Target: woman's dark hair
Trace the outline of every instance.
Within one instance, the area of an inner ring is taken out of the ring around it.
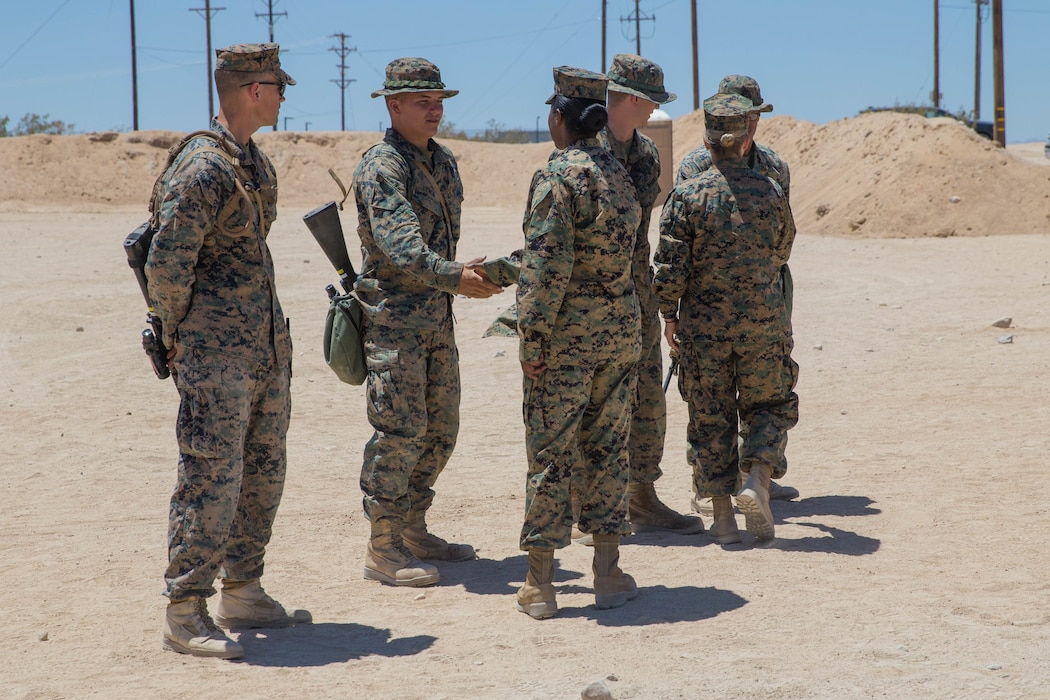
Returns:
[[[552,109],[561,112],[569,131],[580,138],[589,138],[593,137],[608,124],[608,114],[604,101],[581,98],[573,98],[557,95],[552,104]]]

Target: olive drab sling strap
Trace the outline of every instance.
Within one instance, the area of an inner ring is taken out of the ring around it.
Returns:
[[[441,205],[444,219],[449,238],[449,252],[452,253],[452,239],[453,231],[451,218],[449,212],[443,193],[429,169],[428,165],[422,160],[416,159],[415,161],[419,169],[426,177],[429,183],[433,189]]]
[[[215,145],[196,146],[189,151],[182,163],[186,162],[192,156],[199,153],[214,153],[225,159],[233,168],[236,176],[234,179],[237,192],[247,201],[258,217],[260,237],[265,224],[263,207],[257,191],[253,188],[250,195],[245,183],[251,180],[235,157],[222,147],[215,132],[208,130],[199,130],[186,135],[175,145],[170,148],[166,164],[154,184],[149,205],[152,226],[155,230],[159,229],[159,207],[164,182],[174,162],[190,141],[201,136],[212,141]],[[217,217],[218,226],[225,220],[238,204],[238,197],[231,197]],[[240,233],[253,223],[250,219],[241,230],[231,232]]]
[[[252,181],[236,158],[223,147],[216,133],[209,130],[199,130],[186,135],[169,150],[168,160],[162,172],[155,181],[149,207],[151,225],[154,231],[159,230],[159,214],[163,185],[174,162],[190,141],[198,137],[205,137],[216,145],[205,145],[192,147],[180,164],[185,163],[193,155],[201,153],[213,153],[219,155],[233,167],[236,192],[249,204],[249,209],[253,210],[259,225],[256,235],[260,255],[265,264],[271,297],[275,303],[277,298],[272,261],[268,254],[268,249],[264,242],[265,214],[257,187],[245,185]],[[238,196],[232,196],[220,212],[216,220],[216,227],[223,233],[242,233],[253,224],[251,216],[241,229],[234,230],[224,227],[223,223],[239,204]]]
[[[442,191],[438,185],[427,164],[423,160],[417,159],[415,161],[418,169],[425,175],[429,183],[433,189],[441,205],[448,238],[448,250],[450,255],[453,255],[453,230],[451,217]],[[455,315],[452,308],[452,301],[453,295],[448,295],[448,310],[451,318],[455,321]]]

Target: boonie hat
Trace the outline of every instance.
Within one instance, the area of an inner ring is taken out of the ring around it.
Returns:
[[[608,77],[603,74],[584,69],[565,66],[553,68],[554,82],[554,92],[545,103],[552,104],[556,96],[587,99],[605,102],[607,97]]]
[[[381,89],[371,93],[371,98],[410,92],[417,92],[440,91],[447,98],[457,95],[460,91],[446,89],[437,66],[425,59],[414,57],[406,57],[393,60],[386,67],[386,78]]]
[[[738,94],[732,93],[718,93],[706,99],[703,104],[707,139],[712,143],[719,142],[724,134],[728,134],[738,139],[743,138],[748,132],[749,115],[756,111],[751,100]]]
[[[280,67],[279,45],[275,43],[258,43],[256,44],[239,44],[217,49],[215,69],[224,71],[247,72],[259,73],[270,72],[274,73],[277,79],[289,85],[295,85],[296,81]]]
[[[677,96],[666,91],[664,87],[664,76],[662,68],[651,60],[632,54],[616,54],[613,58],[612,64],[607,74],[609,81],[608,90],[637,96],[658,104],[665,104],[675,100]]]
[[[773,105],[763,102],[758,83],[754,78],[744,75],[728,75],[722,79],[719,85],[719,93],[731,93],[743,96],[751,100],[756,112],[769,112],[773,111]]]

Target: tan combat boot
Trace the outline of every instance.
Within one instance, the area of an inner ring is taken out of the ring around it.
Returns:
[[[741,543],[740,533],[737,525],[731,497],[726,495],[710,498],[714,520],[708,532],[716,542],[723,545]]]
[[[554,616],[557,612],[556,593],[552,583],[554,574],[554,550],[528,550],[528,557],[529,570],[524,584],[517,594],[516,609],[535,619],[546,619]]]
[[[772,468],[767,465],[754,465],[751,470],[745,483],[736,497],[736,504],[745,517],[745,528],[760,541],[772,540],[775,534],[773,517],[769,505],[769,486],[772,472]]]
[[[306,610],[293,610],[290,615],[282,605],[264,591],[258,579],[246,581],[235,581],[224,578],[215,618],[217,624],[228,629],[245,628],[281,628],[312,621],[312,615]]]
[[[180,602],[170,603],[167,607],[162,632],[164,649],[195,656],[234,659],[243,657],[244,651],[242,646],[225,635],[213,622],[208,612],[205,599],[201,597],[194,597]]]
[[[638,533],[656,531],[670,532],[683,535],[700,533],[704,531],[703,521],[698,517],[679,514],[660,501],[652,483],[628,483],[628,515],[633,532]]]
[[[474,549],[470,544],[460,544],[450,543],[443,539],[428,532],[424,513],[411,513],[406,524],[401,533],[404,544],[412,554],[421,559],[429,559],[443,561],[463,561],[473,559],[477,556]]]
[[[595,607],[599,609],[615,608],[638,596],[637,586],[633,578],[618,567],[620,535],[612,535],[594,534],[594,555],[592,569],[594,577]]]
[[[363,578],[397,586],[423,587],[437,584],[441,578],[437,568],[421,561],[404,546],[399,532],[394,533],[394,526],[387,518],[377,523],[373,521],[370,541],[367,546]]]
[[[781,485],[771,479],[768,491],[770,500],[793,500],[799,497],[800,493],[796,487]]]
[[[579,529],[578,524],[574,524],[571,531],[571,538],[573,543],[588,546],[593,546],[593,537],[591,533],[585,533]]]
[[[714,517],[714,509],[711,497],[702,497],[694,493],[691,503],[691,509],[695,512],[704,516],[710,517]],[[744,475],[738,470],[736,476],[736,483],[734,489],[734,493],[739,492],[742,487],[744,479]]]

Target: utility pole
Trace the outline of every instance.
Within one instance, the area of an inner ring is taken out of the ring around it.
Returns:
[[[268,11],[264,13],[256,13],[256,17],[268,17],[269,31],[269,42],[274,44],[274,18],[282,16],[287,18],[287,12],[279,12],[275,13],[273,8],[274,0],[266,0],[268,7]]]
[[[974,0],[976,8],[975,55],[975,78],[974,83],[975,87],[974,98],[974,114],[973,118],[976,123],[980,118],[980,113],[981,73],[981,45],[982,25],[983,21],[982,16],[982,6],[987,6],[990,0]]]
[[[932,101],[934,109],[938,109],[940,102],[939,77],[939,0],[933,0],[934,10],[934,61],[933,82]]]
[[[697,5],[696,0],[691,0],[692,48],[692,60],[693,64],[692,68],[693,88],[693,107],[694,111],[700,108],[699,80],[698,69],[698,35],[697,12]]]
[[[607,66],[606,59],[607,18],[607,0],[602,0],[602,16],[601,23],[602,27],[601,34],[601,71],[604,72]]]
[[[295,118],[294,116],[286,116],[282,117],[284,125],[284,131],[288,131],[288,121]]]
[[[1004,67],[1003,25],[1002,14],[1002,0],[992,0],[991,6],[993,30],[993,48],[995,111],[994,128],[995,139],[1002,148],[1006,146]]]
[[[137,77],[137,57],[136,40],[135,17],[135,9],[134,0],[130,0],[130,20],[131,54],[132,88],[133,114],[133,131],[138,131],[139,127],[138,112]]]
[[[629,21],[633,21],[635,25],[636,43],[636,54],[641,56],[640,39],[640,23],[643,19],[647,21],[655,21],[655,15],[651,16],[647,15],[643,16],[639,8],[639,4],[640,0],[635,0],[635,8],[633,16],[623,17],[619,18],[621,22]]]
[[[332,81],[340,87],[341,91],[341,130],[345,132],[345,90],[348,85],[356,80],[346,78],[346,71],[347,67],[345,61],[346,56],[351,52],[356,51],[356,47],[346,47],[346,40],[351,36],[344,33],[338,33],[329,36],[340,39],[340,46],[330,48],[330,50],[336,53],[340,58],[340,62],[337,66],[340,70],[340,78]]]
[[[205,0],[205,8],[190,8],[190,11],[201,13],[206,22],[207,48],[207,79],[208,101],[208,124],[214,115],[214,109],[212,63],[211,24],[211,19],[217,12],[227,9],[223,7],[212,8],[210,4],[210,0]]]
[[[280,16],[287,17],[287,12],[281,12],[275,13],[273,9],[274,0],[266,0],[268,7],[268,11],[265,13],[256,13],[256,17],[268,17],[269,33],[269,42],[274,44],[274,18]],[[277,131],[277,126],[275,123],[272,127],[273,131]]]

